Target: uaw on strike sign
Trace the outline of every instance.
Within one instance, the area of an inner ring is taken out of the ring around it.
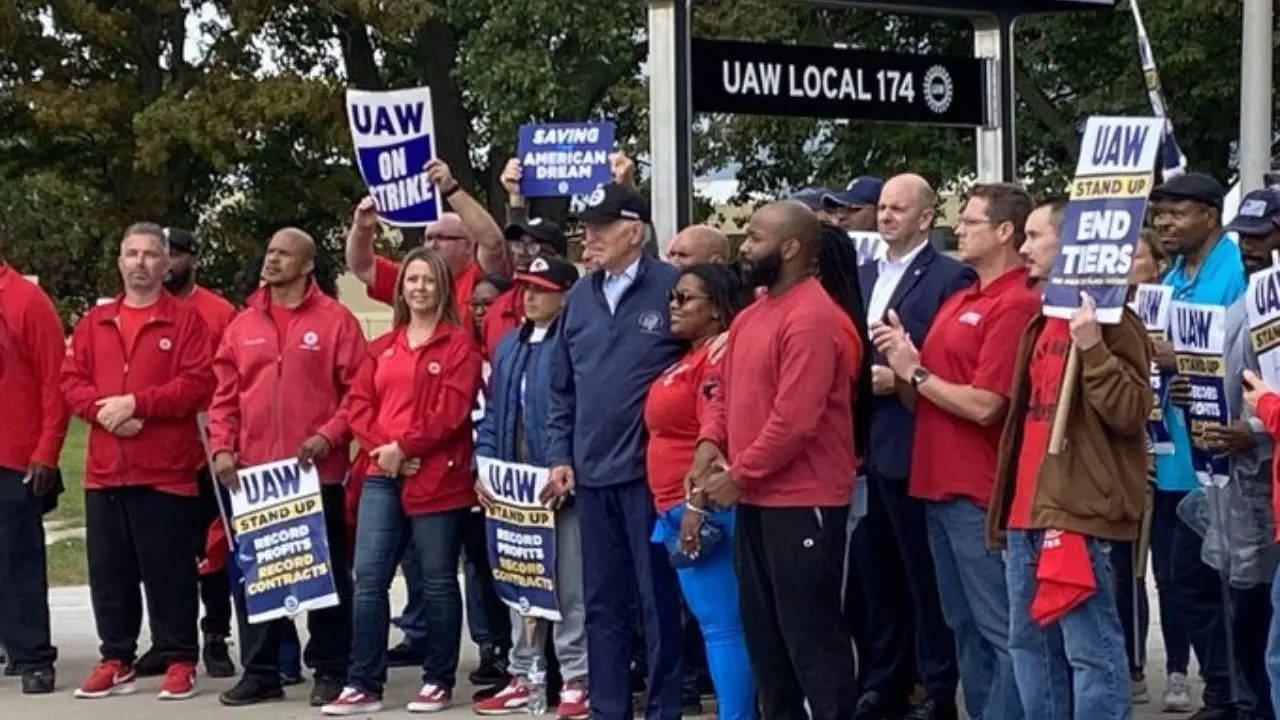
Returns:
[[[436,156],[430,93],[429,88],[418,88],[385,92],[347,90],[346,101],[348,118],[359,169],[383,219],[394,225],[408,227],[423,226],[439,217],[439,201],[437,192],[425,173],[425,165]]]
[[[479,478],[493,500],[486,518],[486,539],[496,592],[503,601],[522,615],[556,621],[561,620],[556,591],[556,569],[557,565],[555,513],[538,502],[539,495],[547,485],[549,473],[548,469],[477,456]]]
[[[339,602],[333,578],[319,480],[314,468],[303,471],[294,458],[238,470],[240,490],[231,494],[232,526],[235,533],[235,557],[243,578],[249,623],[259,623],[309,610],[335,606]]]
[[[1148,196],[1153,186],[1153,172],[1165,122],[1160,118],[1090,117],[1087,122],[1075,176],[1070,186],[1070,200],[1063,217],[1059,252],[1044,294],[1044,312],[1046,316],[1069,319],[1080,304],[1080,291],[1088,292],[1095,302],[1097,321],[1107,324],[1119,323],[1124,310],[1134,249],[1144,221]]]

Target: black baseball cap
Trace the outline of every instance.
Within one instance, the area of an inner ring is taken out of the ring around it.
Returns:
[[[605,223],[620,219],[633,220],[650,223],[650,209],[648,201],[632,186],[612,182],[596,188],[586,199],[586,208],[577,215],[578,220],[588,223]]]
[[[1252,191],[1242,198],[1237,216],[1225,227],[1225,230],[1251,236],[1267,235],[1280,227],[1280,190],[1273,188],[1266,188]]]
[[[536,257],[531,263],[528,270],[523,273],[516,273],[514,280],[524,282],[548,290],[556,292],[564,292],[570,289],[579,278],[579,271],[574,264],[560,258],[552,258]]]
[[[1191,200],[1221,210],[1226,192],[1222,185],[1215,179],[1207,174],[1196,172],[1189,172],[1175,177],[1154,188],[1150,195],[1152,201],[1167,200]]]
[[[196,239],[193,234],[184,229],[173,227],[166,227],[164,230],[165,238],[170,248],[176,248],[190,254],[197,254],[198,250],[198,244]]]
[[[526,235],[532,238],[539,243],[550,245],[560,257],[567,255],[568,247],[567,239],[563,231],[557,223],[541,218],[528,218],[509,224],[504,230],[504,235],[507,240],[517,240]]]

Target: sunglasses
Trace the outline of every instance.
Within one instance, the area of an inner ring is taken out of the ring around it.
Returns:
[[[682,306],[693,300],[700,299],[709,299],[710,296],[703,294],[697,294],[691,293],[681,290],[674,289],[668,292],[668,299],[670,303]]]

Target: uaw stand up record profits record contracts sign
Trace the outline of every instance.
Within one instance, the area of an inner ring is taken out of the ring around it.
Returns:
[[[557,564],[555,514],[537,500],[549,479],[548,469],[477,456],[479,478],[493,501],[486,518],[486,539],[496,593],[503,601],[522,615],[554,621],[561,621],[556,590],[556,570]]]
[[[235,534],[235,556],[244,579],[245,601],[250,623],[259,623],[309,610],[336,606],[339,601],[333,580],[319,480],[314,468],[303,471],[294,458],[238,470],[240,490],[231,494],[232,524]]]
[[[1062,224],[1060,249],[1045,291],[1043,312],[1046,316],[1069,319],[1080,304],[1080,291],[1089,292],[1095,303],[1098,323],[1118,324],[1124,310],[1134,249],[1144,221],[1148,196],[1152,188],[1154,167],[1165,121],[1159,118],[1090,117],[1087,123],[1076,172]]]
[[[439,217],[439,201],[436,189],[429,181],[425,172],[425,165],[435,157],[433,121],[429,88],[422,88],[382,92],[348,90],[346,99],[348,119],[360,171],[383,219],[394,225],[408,227],[423,226]]]
[[[691,94],[695,111],[830,118],[966,126],[986,125],[988,121],[985,97],[986,60],[962,57],[902,54],[810,46],[697,39],[691,41]]]
[[[1190,382],[1191,401],[1185,410],[1191,445],[1192,464],[1201,485],[1225,486],[1229,476],[1229,456],[1207,440],[1206,433],[1212,427],[1224,427],[1229,424],[1229,413],[1225,393],[1225,307],[1176,301],[1172,303],[1173,321],[1173,342],[1179,374]]]
[[[1263,380],[1273,388],[1280,387],[1280,264],[1250,275],[1247,297],[1247,311],[1252,347],[1258,359]]]

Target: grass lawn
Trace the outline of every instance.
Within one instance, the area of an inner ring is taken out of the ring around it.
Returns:
[[[60,522],[62,527],[79,527],[84,525],[84,503],[83,476],[88,428],[84,422],[73,417],[70,423],[67,436],[60,458],[60,465],[66,490],[59,498],[58,507],[45,518],[47,522],[53,521]]]
[[[84,538],[69,537],[55,541],[47,546],[47,564],[50,586],[81,585],[87,583],[87,562]]]

